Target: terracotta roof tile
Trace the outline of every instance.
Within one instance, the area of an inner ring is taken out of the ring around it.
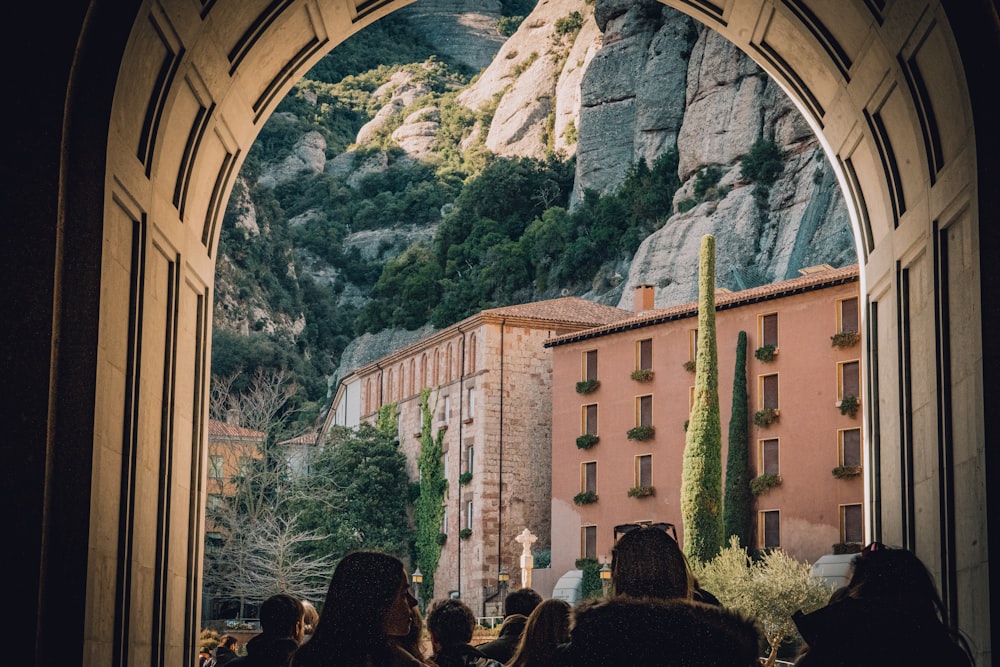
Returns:
[[[841,268],[815,272],[791,279],[736,292],[716,292],[716,310],[724,309],[755,302],[768,300],[786,296],[799,292],[812,290],[858,280],[859,276],[859,268],[856,264]],[[650,310],[623,320],[553,338],[545,343],[546,348],[570,342],[592,338],[625,330],[647,326],[675,319],[697,316],[698,302],[692,302],[667,308]]]
[[[210,419],[208,427],[209,438],[252,438],[262,440],[266,437],[266,433],[234,425],[220,420]]]
[[[514,317],[555,321],[571,324],[588,324],[595,325],[608,324],[630,318],[632,312],[576,297],[564,297],[555,299],[496,308],[482,311],[483,316],[506,317]]]

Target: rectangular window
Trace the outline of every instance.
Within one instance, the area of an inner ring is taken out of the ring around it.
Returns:
[[[581,558],[592,559],[596,560],[597,556],[597,527],[592,525],[581,527]]]
[[[689,414],[693,410],[695,397],[695,386],[689,386],[688,399],[689,397],[689,411],[688,409]]]
[[[474,465],[474,446],[469,446],[467,452],[467,472],[472,473]]]
[[[473,527],[473,502],[468,500],[466,507],[466,525],[465,527],[471,530]]]
[[[590,350],[583,353],[584,358],[583,369],[583,381],[598,380],[598,355],[597,350]]]
[[[840,465],[845,466],[859,467],[862,465],[861,442],[861,431],[859,427],[854,429],[847,429],[839,431],[839,435]]]
[[[652,455],[649,454],[645,455],[640,455],[635,457],[635,486],[652,486],[652,468],[651,464],[652,460]]]
[[[224,467],[223,462],[223,456],[211,455],[209,458],[209,464],[208,477],[211,479],[221,480],[223,477],[223,471]]]
[[[779,405],[778,398],[778,374],[760,376],[761,403],[760,408],[769,408],[778,409]]]
[[[780,548],[780,518],[778,509],[777,510],[763,511],[758,513],[758,542],[760,548],[773,549]]]
[[[598,435],[598,408],[597,403],[583,406],[583,425],[582,433],[593,435]]]
[[[597,492],[597,461],[584,462],[581,467],[581,492]]]
[[[448,517],[448,512],[446,507],[442,513],[442,517],[441,532],[447,535],[449,526]]]
[[[838,399],[841,400],[847,396],[860,397],[860,365],[858,361],[851,361],[849,362],[843,362],[838,364],[839,370],[839,392]]]
[[[636,342],[636,368],[640,370],[652,370],[652,339],[644,339]]]
[[[652,395],[636,396],[636,426],[653,426],[652,407]]]
[[[697,359],[697,349],[698,329],[690,329],[689,332],[689,353],[690,355],[689,359],[693,361]]]
[[[467,398],[468,396],[468,418],[473,419],[475,418],[476,410],[476,396],[475,387],[468,388]]]
[[[253,469],[254,458],[251,456],[240,456],[238,460],[238,475],[245,477],[249,475]]]
[[[759,468],[760,474],[768,474],[779,475],[779,442],[777,438],[760,440],[760,463]]]
[[[769,346],[778,347],[778,317],[777,313],[766,314],[759,316],[760,336],[761,346]]]
[[[451,418],[451,408],[450,395],[444,395],[444,422],[450,422]]]
[[[838,316],[838,331],[860,331],[859,324],[859,302],[857,296],[839,301]]]
[[[863,517],[861,504],[841,505],[841,539],[844,544],[861,544],[863,541]]]

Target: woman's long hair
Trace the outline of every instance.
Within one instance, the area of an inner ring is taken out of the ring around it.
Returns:
[[[517,649],[505,667],[535,667],[549,665],[558,646],[569,641],[570,637],[569,630],[571,606],[567,601],[553,598],[542,602],[534,609],[528,618]]]
[[[637,597],[652,597],[661,599],[690,598],[692,594],[692,577],[683,553],[675,540],[664,531],[653,527],[642,526],[625,533],[613,548],[611,569],[614,593]]]
[[[396,557],[378,552],[360,551],[346,555],[336,567],[331,579],[324,604],[312,638],[298,649],[292,659],[292,665],[313,667],[323,665],[362,665],[369,660],[374,664],[388,664],[391,648],[385,629],[385,620],[389,609],[405,582],[405,572],[402,562]]]

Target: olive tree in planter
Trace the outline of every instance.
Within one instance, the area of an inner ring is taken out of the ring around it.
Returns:
[[[781,485],[782,480],[779,474],[765,473],[754,478],[750,483],[750,490],[756,497],[766,492],[770,489]]]
[[[633,497],[637,498],[653,496],[655,495],[655,487],[648,485],[638,485],[629,489],[627,493],[628,497]]]
[[[588,380],[580,381],[576,383],[576,392],[582,394],[588,394],[597,390],[600,385],[600,381],[595,379]]]
[[[655,433],[654,427],[650,425],[640,425],[627,430],[627,437],[629,440],[640,441],[644,441],[652,438]]]
[[[578,436],[576,440],[576,446],[580,449],[589,449],[599,442],[599,436],[590,433]]]
[[[589,490],[578,493],[573,499],[573,502],[578,505],[582,505],[594,503],[598,500],[598,495],[593,491]]]

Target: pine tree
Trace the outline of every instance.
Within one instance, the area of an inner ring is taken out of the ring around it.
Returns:
[[[749,446],[747,381],[746,373],[747,337],[745,330],[738,333],[734,374],[732,408],[729,429],[725,484],[725,497],[723,517],[724,530],[723,535],[726,541],[732,536],[738,537],[740,546],[747,547],[749,543],[751,497],[749,488],[748,451]]]
[[[681,499],[681,511],[684,530],[684,550],[688,557],[704,563],[718,554],[723,545],[722,506],[721,427],[718,400],[718,368],[715,320],[715,240],[713,235],[704,235],[702,239],[699,261],[699,288],[698,331],[694,401],[690,417],[683,460]]]

